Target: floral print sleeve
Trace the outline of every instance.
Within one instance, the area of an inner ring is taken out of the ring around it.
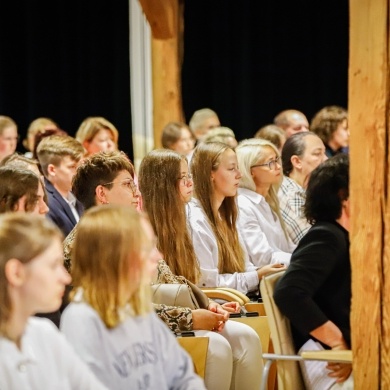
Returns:
[[[193,326],[192,315],[192,311],[190,308],[178,307],[174,307],[161,304],[154,304],[154,307],[157,314],[169,327],[172,331],[176,332],[187,331],[191,331]],[[171,271],[169,267],[164,260],[159,260],[157,268],[158,272],[156,283],[168,283],[166,284],[178,283],[185,284],[185,278],[183,277],[174,275]]]
[[[155,310],[157,314],[168,326],[173,332],[178,333],[185,331],[192,331],[193,324],[192,317],[192,311],[190,308],[178,307],[174,307],[161,304],[153,304]]]
[[[77,224],[73,229],[68,235],[65,239],[63,243],[64,264],[65,267],[70,274],[71,272],[71,252],[73,248],[75,237],[75,236],[77,229]]]

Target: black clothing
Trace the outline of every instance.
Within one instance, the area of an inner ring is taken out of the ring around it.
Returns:
[[[274,294],[275,301],[283,314],[290,319],[295,346],[297,350],[311,337],[309,333],[329,320],[336,324],[341,331],[346,341],[350,347],[350,318],[351,290],[351,273],[349,251],[349,238],[348,233],[342,226],[335,222],[317,222],[302,239],[292,255],[290,265],[285,273],[276,286]]]

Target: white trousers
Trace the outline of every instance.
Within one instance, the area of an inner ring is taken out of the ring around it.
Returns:
[[[196,335],[209,337],[209,344],[206,364],[205,379],[205,385],[208,390],[259,390],[262,376],[263,366],[261,343],[257,333],[250,327],[244,324],[233,321],[227,321],[223,330],[221,333],[203,330],[194,331]]]

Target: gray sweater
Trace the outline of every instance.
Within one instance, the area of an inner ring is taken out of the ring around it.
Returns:
[[[177,389],[200,390],[205,389],[202,379],[194,373],[192,360],[189,356],[180,346],[166,325],[152,312],[144,316],[130,317],[113,329],[108,329],[102,321],[96,311],[85,302],[74,302],[69,305],[64,312],[61,319],[61,329],[82,359],[87,363],[100,381],[110,389],[117,390]]]

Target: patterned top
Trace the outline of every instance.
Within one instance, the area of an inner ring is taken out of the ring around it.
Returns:
[[[167,306],[162,304],[154,304],[154,307],[157,314],[169,327],[173,332],[178,333],[185,331],[192,331],[193,326],[192,313],[192,308]],[[187,280],[183,277],[174,275],[165,261],[163,259],[159,260],[157,268],[158,272],[156,283],[168,283],[166,284],[178,283],[185,284]],[[64,265],[70,274],[71,272],[71,252],[73,248],[77,228],[77,224],[66,238],[63,243],[64,261]]]
[[[63,243],[63,245],[64,265],[68,272],[71,273],[71,252],[73,248],[74,244],[75,236],[77,229],[77,224],[71,231],[65,239]]]
[[[306,198],[306,191],[293,180],[288,177],[284,176],[281,186],[278,193],[279,202],[282,217],[286,225],[287,231],[292,241],[296,244],[298,244],[300,240],[307,232],[311,226],[304,216],[304,206]]]

